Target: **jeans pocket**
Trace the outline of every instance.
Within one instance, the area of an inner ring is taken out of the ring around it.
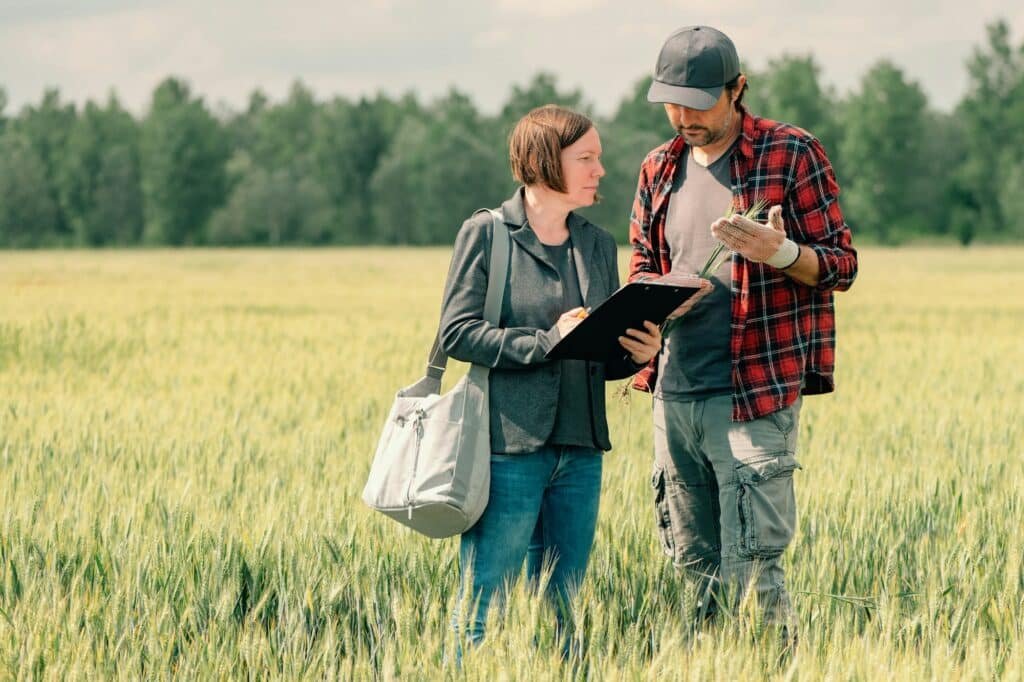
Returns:
[[[768,559],[779,556],[788,546],[794,536],[796,527],[796,506],[792,472],[799,467],[797,460],[791,455],[772,455],[738,465],[736,470],[738,481],[737,503],[740,524],[738,550],[741,557],[749,559],[755,558]]]
[[[767,415],[767,418],[781,434],[785,443],[785,452],[790,455],[795,455],[796,451],[799,419],[799,412],[802,400],[799,397],[794,404],[781,409]]]
[[[652,473],[651,482],[654,495],[656,525],[663,552],[667,556],[674,557],[674,539],[672,531],[670,509],[667,497],[666,480],[664,469],[657,466]]]
[[[795,419],[794,414],[791,408],[784,408],[768,415],[769,418],[774,424],[784,435],[789,436],[793,430],[795,423]]]

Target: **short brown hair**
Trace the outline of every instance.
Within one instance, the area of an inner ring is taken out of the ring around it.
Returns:
[[[532,110],[520,119],[509,136],[509,155],[512,174],[515,180],[526,185],[543,184],[558,192],[566,192],[562,169],[560,151],[578,140],[593,127],[593,122],[584,115],[560,106],[549,104]]]

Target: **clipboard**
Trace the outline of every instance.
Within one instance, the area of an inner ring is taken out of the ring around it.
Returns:
[[[617,339],[629,328],[642,329],[644,320],[661,325],[669,314],[699,290],[701,279],[695,275],[676,275],[670,274],[658,279],[632,282],[622,287],[590,312],[588,316],[552,347],[546,354],[546,359],[578,359],[605,362],[621,355],[625,352]]]

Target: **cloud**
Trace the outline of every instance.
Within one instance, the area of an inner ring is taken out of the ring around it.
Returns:
[[[606,3],[601,0],[535,0],[531,1],[517,0],[497,0],[498,9],[511,15],[517,14],[542,19],[554,19],[567,17],[580,13],[584,10],[597,10]]]
[[[383,91],[394,96],[413,88],[428,99],[455,87],[471,95],[480,107],[491,112],[501,107],[513,83],[525,83],[539,70],[556,73],[563,88],[580,87],[601,112],[611,113],[636,79],[651,72],[661,41],[676,27],[697,23],[714,24],[734,37],[745,63],[756,69],[785,52],[814,55],[822,68],[822,78],[843,92],[855,87],[872,63],[885,56],[904,68],[908,77],[919,81],[935,105],[950,108],[966,87],[965,59],[985,38],[984,25],[1001,16],[1011,22],[1015,44],[1024,41],[1024,11],[1015,0],[974,0],[968,5],[951,0],[862,0],[856,4],[786,0],[769,9],[755,1],[665,0],[625,3],[608,0],[492,1],[428,3],[417,0],[294,0],[288,3],[233,0],[151,0],[143,3],[124,0],[24,0],[0,5],[0,84],[7,89],[12,109],[39,98],[45,86],[58,86],[69,99],[103,98],[112,86],[135,111],[143,110],[155,85],[169,74],[184,76],[208,99],[243,107],[251,90],[260,87],[274,97],[284,96],[291,82],[301,77],[321,98],[337,94],[352,97]]]

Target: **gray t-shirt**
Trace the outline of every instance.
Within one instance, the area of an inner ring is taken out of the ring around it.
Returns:
[[[547,444],[595,447],[591,422],[590,401],[588,397],[589,383],[587,375],[587,362],[580,360],[561,360],[559,394],[554,427]],[[549,261],[558,271],[563,293],[562,312],[584,305],[575,266],[571,238],[559,245],[543,245]]]
[[[691,310],[678,320],[666,339],[659,361],[659,377],[656,394],[664,398],[679,400],[699,400],[732,393],[730,345],[731,303],[731,261],[727,261],[709,276],[715,288]],[[692,151],[678,165],[666,218],[665,236],[670,252],[673,272],[699,273],[717,244],[710,231],[711,223],[724,216],[732,201],[730,164],[734,146],[705,169],[693,159]]]

